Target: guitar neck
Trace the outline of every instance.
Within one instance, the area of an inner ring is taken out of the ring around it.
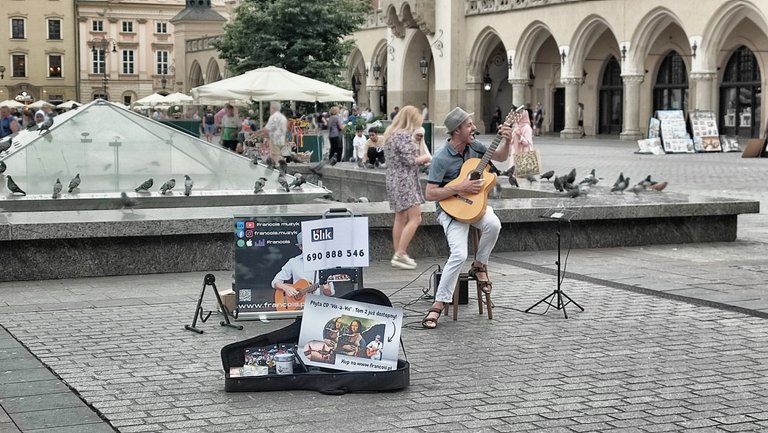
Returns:
[[[478,173],[482,173],[491,159],[501,141],[503,137],[499,131],[495,137],[491,145],[487,149],[482,158],[480,162],[474,171]],[[520,110],[522,106],[516,109],[511,111],[506,117],[504,121],[503,126],[512,127],[516,122],[516,115]]]

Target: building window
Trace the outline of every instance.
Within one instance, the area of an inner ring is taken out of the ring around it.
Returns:
[[[662,62],[658,71],[653,95],[654,99],[654,111],[661,110],[682,110],[687,111],[688,97],[688,77],[686,65],[681,55],[674,51],[670,51]]]
[[[762,82],[758,61],[753,52],[745,46],[739,46],[731,55],[724,69],[722,82],[720,86],[720,130],[722,134],[738,136],[744,138],[754,138],[760,136],[761,118]]]
[[[92,74],[105,74],[105,48],[94,48],[91,50],[92,54]]]
[[[162,22],[158,21],[157,23],[156,21],[156,33],[160,34],[164,34],[168,33],[167,28],[167,22]]]
[[[61,31],[61,19],[48,19],[48,40],[62,40]]]
[[[21,18],[11,18],[11,39],[26,39],[25,32],[25,19]]]
[[[62,78],[62,55],[48,55],[48,69],[49,73],[48,76],[52,78]]]
[[[104,27],[103,20],[93,20],[92,23],[92,31],[95,32],[102,32],[104,31]]]
[[[127,106],[130,106],[132,101],[132,96],[130,95],[123,95],[123,104]]]
[[[122,50],[122,74],[135,74],[134,67],[134,50]]]
[[[166,75],[168,72],[168,63],[169,51],[156,51],[156,75]]]
[[[20,54],[13,54],[12,57],[12,77],[19,78],[23,78],[27,76],[26,65],[26,55]]]
[[[122,32],[125,33],[132,33],[134,32],[133,27],[133,22],[131,21],[122,21]]]

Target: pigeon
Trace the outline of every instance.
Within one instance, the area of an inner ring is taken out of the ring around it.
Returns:
[[[174,188],[176,184],[176,182],[174,178],[167,180],[160,188],[161,190],[161,194],[165,195],[168,192]]]
[[[668,183],[669,182],[663,181],[665,182],[658,182],[651,185],[650,188],[655,191],[662,191],[667,187]]]
[[[8,138],[8,139],[3,142],[0,142],[0,152],[3,152],[8,150],[9,149],[10,149],[12,143],[11,141],[11,137]]]
[[[265,164],[269,170],[274,170],[275,166],[275,163],[271,156],[267,156],[265,159]]]
[[[638,185],[642,185],[645,188],[649,187],[654,184],[657,183],[651,180],[651,175],[649,174],[645,179],[641,181]]]
[[[184,184],[185,188],[184,195],[186,196],[190,196],[194,183],[192,179],[187,175],[185,173],[184,178],[185,176],[185,182]]]
[[[646,188],[643,184],[642,182],[635,185],[631,188],[630,187],[630,191],[637,195],[642,192],[646,190]]]
[[[265,185],[266,185],[267,179],[264,177],[260,177],[255,181],[254,188],[254,193],[258,194],[258,193],[262,192]]]
[[[277,180],[281,187],[285,189],[286,192],[290,192],[290,187],[285,177],[284,173],[281,172],[278,176]]]
[[[121,192],[121,202],[124,209],[131,209],[137,206],[138,206],[138,201],[134,198],[130,198],[125,192]]]
[[[317,184],[320,181],[319,176],[318,176],[314,174],[310,174],[306,176],[306,179],[307,183]]]
[[[549,180],[554,176],[555,172],[553,169],[542,174],[541,175],[540,177],[543,179]]]
[[[153,178],[150,178],[144,182],[135,189],[135,192],[148,192],[149,188],[153,187]]]
[[[572,184],[575,182],[576,178],[576,170],[574,167],[565,178],[565,183],[563,184]]]
[[[364,197],[359,197],[356,201],[356,202],[361,203],[369,203],[369,199],[368,198],[363,196]]]
[[[519,185],[515,176],[509,176],[509,182],[511,186],[520,188],[519,187]]]
[[[329,159],[329,163],[332,167],[333,166],[339,161],[336,158],[335,154],[334,156]]]
[[[53,190],[52,199],[56,199],[60,197],[60,194],[63,188],[63,186],[61,182],[60,183],[60,178],[57,178],[55,183],[53,187]]]
[[[7,186],[9,190],[11,193],[16,194],[21,194],[25,196],[26,196],[26,193],[15,183],[10,175],[7,175]]]
[[[292,188],[297,188],[306,183],[306,179],[304,177],[301,173],[297,173],[296,172],[294,181],[289,185]]]
[[[623,194],[623,192],[628,186],[630,181],[630,177],[626,177],[611,188],[611,192],[619,191],[619,192]]]
[[[75,177],[71,179],[71,180],[68,186],[68,193],[72,193],[75,189],[79,188],[81,181],[79,173],[77,173]]]
[[[322,176],[322,171],[324,167],[328,162],[328,160],[323,160],[312,166],[310,166],[310,171],[316,175],[320,177]]]
[[[284,159],[280,159],[279,161],[278,159],[279,170],[281,173],[286,174],[287,172],[287,163]]]
[[[6,171],[7,167],[6,163],[4,161],[0,161],[0,174],[2,174]]]
[[[507,176],[512,177],[514,174],[515,170],[515,166],[513,164],[512,166],[501,174],[503,176]]]
[[[624,177],[623,172],[620,172],[620,174],[618,178],[615,183],[614,182],[613,188],[616,188],[620,183],[624,181],[625,178]]]
[[[533,183],[538,181],[534,175],[530,175],[530,174],[526,176],[526,178],[530,184],[534,184]]]
[[[564,183],[563,177],[555,177],[553,182],[554,188],[558,191],[564,191],[563,183]]]
[[[586,196],[589,190],[588,186],[583,188],[578,185],[560,194],[561,196],[566,197],[575,198],[581,196]]]
[[[357,166],[360,168],[365,168],[365,162],[364,164],[363,158],[358,158],[357,161]],[[423,167],[423,165],[419,168]]]
[[[38,128],[38,135],[48,132],[48,131],[53,124],[54,122],[54,118],[52,117],[48,117]]]
[[[589,175],[585,176],[579,183],[580,185],[585,184],[590,185],[594,185],[598,182],[597,178],[595,174],[595,169],[592,169]]]

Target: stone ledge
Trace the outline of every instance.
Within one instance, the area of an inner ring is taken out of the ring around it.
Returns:
[[[2,215],[0,225],[0,281],[27,280],[165,272],[204,271],[231,269],[234,259],[233,216],[237,214],[273,216],[293,214],[318,215],[330,208],[347,207],[355,213],[369,217],[370,256],[374,261],[391,257],[391,231],[393,216],[387,203],[349,203],[325,202],[312,204],[222,208],[152,209],[91,211],[14,213]],[[564,228],[570,237],[569,246],[576,248],[610,247],[672,243],[731,241],[736,239],[737,218],[739,214],[759,212],[759,202],[724,198],[705,198],[666,193],[649,193],[636,196],[632,194],[591,196],[575,199],[553,198],[503,199],[489,201],[504,225],[495,251],[524,251],[556,248],[555,221],[541,217],[547,210],[565,206],[579,211]],[[434,203],[427,203],[422,207],[423,221],[409,250],[413,257],[442,256],[447,255],[447,243],[434,214]]]

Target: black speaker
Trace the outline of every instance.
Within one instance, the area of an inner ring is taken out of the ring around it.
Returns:
[[[465,305],[469,303],[468,296],[468,283],[469,279],[467,273],[461,273],[459,276],[459,305]],[[442,272],[437,270],[434,274],[433,296],[436,296],[436,292],[441,278]]]

